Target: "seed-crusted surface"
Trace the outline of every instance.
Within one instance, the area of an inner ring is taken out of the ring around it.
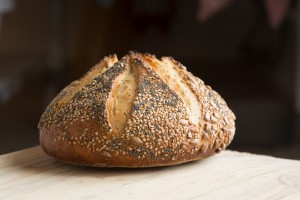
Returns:
[[[185,78],[186,82],[194,92],[202,106],[201,114],[202,112],[201,120],[199,125],[201,128],[202,138],[205,139],[209,137],[209,136],[213,138],[209,148],[215,147],[217,152],[225,149],[229,145],[233,138],[235,131],[235,116],[233,112],[229,108],[224,100],[216,91],[212,90],[210,86],[206,86],[202,80],[188,72],[184,66],[180,63],[172,58],[170,58],[174,64],[182,74]]]
[[[131,52],[103,73],[97,76],[89,83],[76,92],[69,102],[59,103],[78,81],[74,82],[60,93],[48,107],[42,116],[39,124],[41,145],[48,154],[64,161],[83,165],[117,167],[145,167],[177,164],[208,157],[226,148],[232,140],[235,130],[234,115],[220,96],[208,86],[205,86],[203,81],[189,73],[183,65],[171,58],[174,67],[199,100],[201,117],[199,124],[194,124],[190,119],[187,107],[179,94],[176,93],[176,89],[171,89],[154,69],[157,62],[149,63],[146,59],[156,59],[153,55]],[[107,116],[107,104],[113,84],[124,71],[129,69],[128,65],[136,69],[138,76],[138,88],[132,94],[136,95],[130,113],[126,113],[127,121],[124,130],[114,134]]]
[[[64,126],[64,130],[68,130],[68,124],[72,125],[73,123],[78,121],[83,122],[88,121],[92,119],[98,118],[97,120],[99,124],[99,131],[107,132],[111,130],[110,126],[107,120],[107,114],[105,106],[106,100],[110,92],[113,80],[121,73],[124,71],[125,67],[124,63],[118,63],[99,76],[95,77],[93,81],[89,84],[85,86],[79,91],[74,95],[68,103],[63,105],[59,105],[59,102],[72,87],[68,87],[61,92],[55,100],[52,106],[48,107],[48,114],[46,111],[42,118],[39,126],[44,126],[49,127],[50,124],[57,124],[57,128],[58,127]],[[86,127],[85,123],[83,126]]]
[[[135,138],[139,140],[140,145],[134,147],[134,144],[129,146],[121,153],[130,155],[138,159],[157,160],[174,159],[178,154],[182,153],[180,146],[181,143],[185,140],[186,136],[184,129],[185,125],[181,125],[180,121],[184,120],[188,121],[188,115],[182,102],[179,98],[158,76],[151,67],[147,66],[140,60],[136,59],[135,64],[140,72],[138,93],[133,106],[132,115],[128,120],[128,124],[121,136],[123,139],[134,141],[130,138]]]

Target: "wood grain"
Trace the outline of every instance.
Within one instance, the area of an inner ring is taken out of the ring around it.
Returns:
[[[209,159],[180,165],[172,167],[165,167],[142,169],[109,169],[82,167],[66,164],[55,160],[47,156],[39,146],[21,151],[0,156],[0,199],[6,200],[13,199],[84,199],[149,199],[153,200],[162,199],[279,199],[300,199],[300,161],[289,160],[232,151],[225,151]]]

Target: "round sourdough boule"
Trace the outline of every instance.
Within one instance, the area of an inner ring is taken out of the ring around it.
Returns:
[[[106,57],[80,79],[73,82],[58,94],[46,109],[41,118],[38,126],[40,134],[40,143],[45,152],[59,160],[80,165],[107,167],[147,167],[173,165],[206,158],[226,148],[232,140],[235,132],[235,116],[221,97],[201,80],[188,72],[184,66],[170,57],[164,57],[159,60],[154,55],[130,52],[120,60],[114,55]]]

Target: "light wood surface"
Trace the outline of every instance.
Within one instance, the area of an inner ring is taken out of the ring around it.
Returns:
[[[236,152],[228,150],[206,160],[189,163],[171,167],[165,167],[142,169],[111,169],[80,167],[67,164],[57,161],[46,155],[39,146],[21,151],[0,156],[0,200],[20,199],[24,200],[29,199],[62,199],[66,200],[71,199],[147,199],[151,200],[164,199],[265,199],[300,199],[300,161],[281,159],[266,156],[262,156]]]

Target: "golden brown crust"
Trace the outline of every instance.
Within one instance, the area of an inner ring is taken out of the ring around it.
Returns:
[[[173,165],[206,158],[226,148],[233,139],[235,128],[234,115],[220,96],[202,81],[188,72],[184,66],[172,58],[164,57],[160,61],[151,55],[131,52],[118,62],[116,56],[103,59],[96,70],[91,70],[81,79],[67,86],[50,104],[42,116],[39,124],[40,138],[41,145],[46,153],[62,161],[82,165],[105,167],[148,167],[168,165]]]

